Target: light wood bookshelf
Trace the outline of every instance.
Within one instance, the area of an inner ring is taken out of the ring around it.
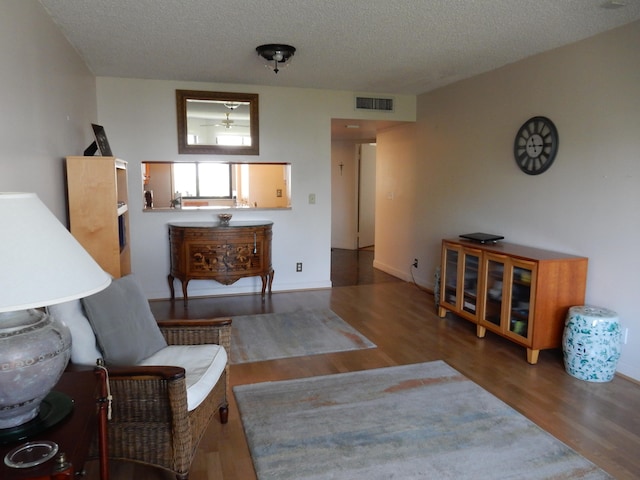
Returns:
[[[127,181],[127,162],[116,157],[86,156],[68,156],[66,160],[68,203],[70,228],[71,233],[105,271],[117,278],[131,273],[129,227],[129,207]]]

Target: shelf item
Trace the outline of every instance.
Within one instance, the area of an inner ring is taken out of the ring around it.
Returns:
[[[20,468],[20,469],[33,467],[41,464],[53,458],[57,453],[59,448],[57,444],[53,442],[44,440],[46,441],[28,442],[17,447],[5,455],[4,460],[5,465],[14,468]]]
[[[459,239],[444,239],[442,243],[441,288],[438,312],[442,318],[449,311],[476,324],[477,336],[483,338],[488,330],[527,348],[527,361],[532,364],[537,363],[539,351],[543,349],[559,348],[562,344],[565,316],[570,307],[584,303],[588,258],[507,243],[481,244]]]
[[[499,235],[476,232],[477,233],[463,234],[458,236],[464,239],[483,244],[490,243],[494,244],[499,241],[504,239],[504,236]]]
[[[270,295],[274,273],[271,262],[272,240],[272,222],[264,221],[236,221],[224,226],[220,223],[202,222],[178,222],[169,224],[170,260],[170,272],[168,278],[172,299],[175,298],[174,283],[175,277],[181,281],[184,301],[188,301],[187,288],[190,279],[215,280],[225,285],[234,283],[241,278],[257,276],[261,277],[262,283],[261,295],[264,300],[267,287]]]
[[[93,157],[71,156],[66,158],[68,203],[70,228],[72,234],[102,268],[116,279],[131,273],[130,257],[128,195],[127,180],[127,162],[113,157]]]

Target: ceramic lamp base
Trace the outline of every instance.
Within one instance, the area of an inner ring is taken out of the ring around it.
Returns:
[[[56,391],[51,391],[45,398],[40,405],[38,415],[30,421],[12,428],[0,429],[0,446],[29,438],[49,429],[61,422],[73,411],[74,404],[72,399],[66,394]]]
[[[7,429],[22,425],[36,418],[39,412],[41,402],[57,383],[69,361],[71,344],[71,335],[67,326],[41,311],[35,310],[26,310],[14,312],[0,313],[0,429]]]

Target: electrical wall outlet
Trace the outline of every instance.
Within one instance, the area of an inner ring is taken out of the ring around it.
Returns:
[[[412,266],[415,268],[418,268],[418,259],[416,258],[414,258],[414,261]]]
[[[296,265],[296,272],[302,272],[302,262],[297,262]]]
[[[311,204],[315,204],[316,202],[316,194],[314,193],[310,193],[308,196],[308,203]]]

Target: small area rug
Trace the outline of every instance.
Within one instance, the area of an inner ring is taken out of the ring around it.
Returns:
[[[492,479],[611,479],[609,475],[444,362],[438,361],[426,363],[285,381],[236,386],[234,390],[257,475],[260,480],[389,479]]]
[[[236,364],[284,358],[368,348],[375,348],[374,344],[329,309],[301,309],[293,312],[250,315],[233,317],[230,362]]]

